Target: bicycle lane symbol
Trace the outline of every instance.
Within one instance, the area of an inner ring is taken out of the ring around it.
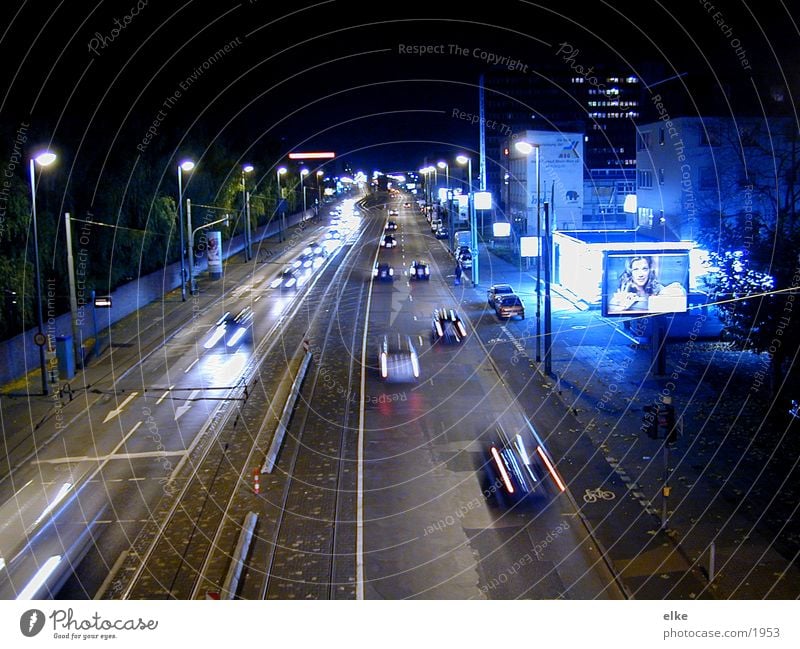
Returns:
[[[615,499],[615,495],[613,491],[604,490],[599,487],[594,489],[586,489],[583,498],[584,502],[588,504],[596,503],[600,500],[610,501]]]

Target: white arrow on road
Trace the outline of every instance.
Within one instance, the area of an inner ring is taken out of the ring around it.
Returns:
[[[115,409],[109,412],[105,418],[103,423],[107,423],[112,419],[120,414],[126,405],[133,399],[134,399],[138,392],[134,391]]]
[[[200,391],[201,390],[193,390],[187,399],[187,403],[183,405],[178,407],[175,412],[175,417],[174,417],[176,421],[191,408],[191,403]]]

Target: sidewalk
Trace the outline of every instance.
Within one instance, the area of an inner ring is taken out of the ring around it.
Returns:
[[[580,310],[567,291],[552,287],[552,376],[532,380],[541,396],[540,384],[558,399],[543,402],[546,410],[561,409],[559,423],[546,433],[546,442],[579,505],[584,503],[585,489],[598,487],[599,476],[606,476],[602,489],[614,489],[617,505],[613,510],[588,504],[581,509],[634,597],[688,597],[752,599],[796,598],[800,593],[800,571],[794,563],[800,546],[800,525],[797,518],[800,439],[790,417],[777,413],[765,419],[771,403],[764,385],[759,391],[754,377],[764,362],[755,354],[726,351],[725,345],[695,336],[667,343],[667,375],[656,378],[651,348],[625,330],[621,322],[602,318],[598,310]],[[471,292],[485,305],[486,289],[493,283],[510,283],[526,303],[526,320],[506,324],[515,345],[523,346],[533,360],[536,336],[536,271],[518,268],[482,247],[480,254],[480,286]],[[684,433],[669,453],[668,532],[661,532],[663,443],[641,432],[644,406],[658,402],[661,394],[671,396]],[[709,555],[712,542],[715,550],[714,581],[708,584]],[[512,377],[507,378],[521,398],[526,380]],[[702,313],[696,315],[696,332],[705,332]],[[531,361],[531,373],[543,373],[543,365]]]

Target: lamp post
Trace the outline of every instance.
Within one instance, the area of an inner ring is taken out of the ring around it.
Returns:
[[[182,301],[186,301],[186,282],[185,259],[185,241],[183,211],[183,187],[182,176],[183,172],[190,172],[194,167],[194,161],[186,160],[179,164],[177,168],[178,182],[178,203],[180,231],[180,264],[181,286],[181,297]]]
[[[283,212],[280,211],[280,206],[283,199],[283,195],[281,185],[281,176],[287,173],[287,167],[279,167],[276,172],[278,196],[277,197],[277,203],[276,205],[279,210],[279,241],[282,241],[283,223]]]
[[[30,159],[29,167],[31,190],[31,209],[34,240],[35,270],[35,298],[37,305],[37,320],[38,337],[41,341],[43,334],[43,316],[41,294],[40,268],[36,208],[35,163],[42,167],[47,167],[55,161],[57,156],[50,152],[45,151]],[[49,394],[46,369],[44,344],[39,344],[40,364],[42,387],[42,392],[45,396]]]
[[[300,179],[302,192],[303,204],[303,214],[301,220],[304,223],[306,216],[306,187],[303,180],[305,176],[309,174],[309,170],[303,167],[300,171]]]
[[[317,216],[322,209],[322,193],[321,180],[325,173],[321,170],[316,171],[316,176],[318,195],[318,201]]]
[[[468,164],[468,213],[470,226],[471,240],[471,246],[474,253],[472,261],[472,278],[473,286],[478,286],[479,280],[479,246],[477,230],[477,223],[472,184],[472,172],[471,157],[460,155],[455,160],[460,164]]]
[[[445,196],[445,210],[449,223],[451,219],[450,214],[449,187],[449,164],[444,161],[439,161],[437,164],[438,169],[444,169],[446,174],[446,180],[445,187],[446,191]]]
[[[536,144],[532,144],[526,141],[520,140],[515,143],[515,149],[527,157],[535,148],[536,152],[536,170],[537,182],[536,197],[537,245],[538,247],[536,261],[536,363],[541,361],[541,259],[544,246],[542,245],[541,234],[540,197],[541,193],[540,154],[540,145]],[[527,213],[525,232],[527,233]],[[527,163],[526,165],[526,179],[527,177]]]
[[[245,222],[245,260],[249,261],[252,257],[250,222],[249,195],[246,190],[246,179],[245,175],[251,173],[255,168],[249,164],[245,164],[242,168],[241,176],[242,188],[242,208],[243,218]]]

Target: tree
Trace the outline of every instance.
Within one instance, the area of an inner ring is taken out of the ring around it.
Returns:
[[[787,291],[776,290],[779,281],[774,276],[753,269],[751,259],[744,251],[711,253],[707,264],[709,271],[704,280],[713,302],[715,303],[724,326],[723,338],[733,344],[736,349],[769,355],[769,386],[773,396],[778,397],[778,389],[786,370],[786,361],[792,359],[800,348],[800,328],[797,323],[800,318],[800,289],[792,290],[792,278],[782,278],[781,283]],[[800,275],[799,271],[792,276],[796,280]]]

